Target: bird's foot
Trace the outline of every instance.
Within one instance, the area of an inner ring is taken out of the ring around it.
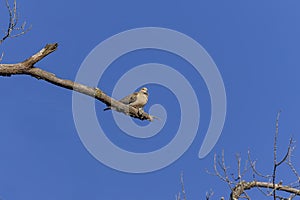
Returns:
[[[139,108],[138,111],[138,115],[141,116],[142,116],[144,112],[142,108]]]

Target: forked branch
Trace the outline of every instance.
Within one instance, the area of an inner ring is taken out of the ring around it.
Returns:
[[[11,7],[8,0],[6,0],[6,6],[8,11],[9,17],[8,25],[6,30],[4,34],[0,40],[0,46],[7,38],[11,38],[20,36],[24,34],[30,30],[32,26],[28,27],[26,26],[26,22],[25,20],[21,26],[18,26],[18,22],[19,18],[17,10],[17,2],[18,1],[14,0],[13,5],[13,7]]]

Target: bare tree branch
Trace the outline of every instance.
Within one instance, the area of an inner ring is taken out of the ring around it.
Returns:
[[[8,0],[6,0],[6,6],[8,10],[9,16],[9,21],[7,29],[4,35],[0,41],[0,46],[7,38],[11,38],[20,36],[24,34],[30,30],[31,28],[31,26],[27,28],[26,26],[26,22],[22,22],[24,23],[19,27],[17,26],[18,24],[19,17],[17,11],[17,2],[18,1],[14,0],[12,9],[11,7]]]
[[[296,181],[290,184],[290,186],[296,188],[300,188],[300,176],[293,164],[291,159],[293,155],[292,154],[293,151],[295,147],[293,146],[294,140],[290,140],[290,149],[288,157],[286,161],[287,164],[290,168],[292,172],[296,177]]]
[[[279,129],[279,125],[278,121],[279,123],[280,112],[278,112],[276,120],[276,127],[274,139],[274,145],[273,149],[274,161],[273,170],[272,179],[273,187],[275,187],[276,171],[278,166],[279,166],[277,162],[277,142]],[[276,190],[273,190],[273,199],[276,200]]]
[[[156,117],[150,115],[145,112],[139,112],[139,110],[131,106],[122,103],[110,97],[98,88],[91,87],[78,83],[72,81],[59,78],[54,74],[33,66],[38,62],[48,55],[56,50],[58,45],[57,42],[53,44],[48,44],[42,49],[38,52],[29,58],[22,62],[13,64],[0,64],[0,76],[25,75],[29,75],[38,79],[41,79],[53,84],[67,89],[76,91],[83,94],[90,96],[100,101],[113,108],[117,111],[138,119],[143,120],[153,121]]]
[[[267,178],[268,179],[272,177],[271,175],[264,175],[261,173],[257,171],[256,167],[256,163],[254,160],[253,162],[250,155],[250,151],[248,149],[248,159],[250,163],[251,168],[255,176],[256,175],[260,177],[265,178]]]
[[[284,157],[283,157],[281,161],[278,162],[277,159],[277,144],[279,129],[279,120],[281,111],[279,111],[277,115],[276,122],[276,129],[275,131],[273,152],[274,156],[274,163],[273,167],[272,182],[274,186],[276,181],[276,176],[277,168],[287,160],[290,154],[292,142],[293,140],[291,137],[290,142],[288,146],[287,152]],[[275,200],[277,199],[276,190],[277,189],[273,189],[273,199]]]
[[[240,155],[236,155],[237,165],[237,178],[232,175],[231,177],[228,176],[229,172],[229,168],[225,164],[224,151],[222,151],[222,157],[220,158],[215,155],[214,160],[214,175],[218,177],[228,185],[231,191],[230,196],[230,200],[237,200],[241,198],[250,199],[250,196],[245,192],[254,188],[259,190],[262,194],[275,200],[291,200],[297,196],[300,196],[300,178],[298,173],[295,168],[292,164],[291,158],[294,147],[293,144],[294,140],[291,138],[288,145],[287,152],[279,162],[278,160],[277,149],[277,145],[279,130],[279,119],[280,113],[279,111],[276,120],[276,129],[274,137],[273,152],[273,166],[272,175],[265,175],[258,172],[255,165],[256,163],[251,159],[250,155],[250,151],[248,151],[248,161],[250,164],[250,169],[252,169],[252,174],[253,180],[246,181],[244,176],[248,170],[247,166],[247,159],[246,161],[245,168],[243,172],[241,170],[241,159]],[[283,181],[276,182],[277,174],[277,168],[286,163],[290,168],[292,172],[297,178],[296,187],[292,184],[288,184],[283,185]],[[256,180],[256,176],[260,179],[264,180]],[[222,173],[219,172],[219,169],[222,170]],[[289,193],[284,195],[284,192]],[[280,193],[277,191],[281,191]]]
[[[287,192],[294,195],[300,196],[300,190],[293,188],[289,186],[285,186],[280,184],[276,184],[274,185],[273,183],[263,182],[254,181],[248,182],[242,181],[234,187],[232,192],[231,195],[231,199],[234,200],[238,200],[240,196],[245,190],[249,190],[256,187],[263,188],[272,189],[278,191],[282,191]]]

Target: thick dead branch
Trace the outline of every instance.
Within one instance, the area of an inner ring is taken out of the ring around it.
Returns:
[[[278,191],[282,191],[299,196],[300,196],[300,190],[293,188],[289,186],[285,186],[280,184],[275,184],[268,182],[259,182],[255,181],[249,182],[242,181],[234,187],[230,196],[230,199],[233,200],[237,200],[240,198],[241,194],[245,192],[245,190],[249,190],[253,188],[265,188],[274,190]]]
[[[107,95],[102,91],[98,88],[91,87],[78,83],[72,81],[59,78],[54,74],[36,67],[34,65],[38,62],[57,49],[58,43],[48,44],[42,49],[38,52],[24,61],[19,63],[11,64],[0,64],[0,76],[25,75],[29,75],[38,79],[41,79],[53,84],[67,89],[76,91],[83,94],[90,96],[102,102],[108,106],[113,107],[115,111],[121,112],[132,117],[137,118],[141,120],[147,120],[152,121],[155,117],[150,115],[145,112],[141,113],[135,108],[131,106],[122,103],[114,99]]]

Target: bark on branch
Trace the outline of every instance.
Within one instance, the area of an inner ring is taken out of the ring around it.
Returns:
[[[288,193],[293,194],[297,196],[300,196],[300,190],[294,188],[289,186],[285,186],[280,184],[275,184],[268,182],[260,182],[256,181],[248,182],[242,181],[233,188],[230,197],[231,200],[238,200],[240,197],[245,191],[245,190],[249,190],[253,188],[265,188],[274,190],[279,191],[283,191]]]
[[[156,117],[152,116],[145,112],[141,113],[135,108],[131,106],[122,103],[114,99],[107,95],[102,91],[98,88],[88,86],[68,80],[63,79],[59,78],[54,74],[36,67],[34,65],[41,60],[56,50],[58,45],[57,42],[53,44],[48,44],[41,50],[24,61],[19,63],[11,64],[0,64],[0,76],[25,75],[29,75],[38,79],[41,79],[53,84],[67,89],[76,91],[83,94],[90,96],[96,99],[113,108],[117,111],[138,119],[143,120],[153,121]]]

